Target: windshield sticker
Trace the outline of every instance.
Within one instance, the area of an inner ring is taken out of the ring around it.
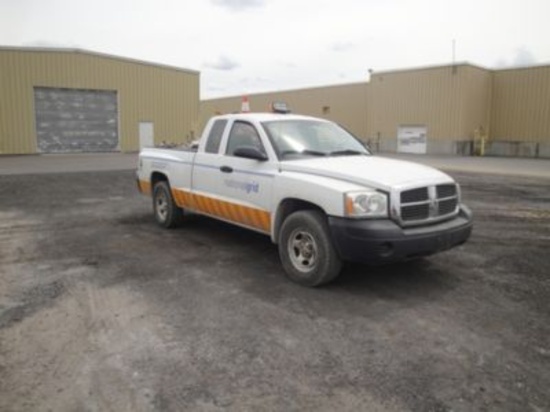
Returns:
[[[235,189],[244,191],[248,194],[252,192],[254,193],[258,193],[259,191],[259,183],[255,181],[248,182],[246,181],[242,181],[230,179],[226,179],[225,181],[224,179],[224,184],[228,187]]]

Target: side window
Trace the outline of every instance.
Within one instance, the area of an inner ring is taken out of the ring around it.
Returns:
[[[249,123],[237,121],[233,125],[229,136],[227,145],[226,154],[232,156],[236,148],[240,146],[251,146],[255,147],[265,154],[265,151],[255,127]]]
[[[210,131],[206,145],[205,152],[210,153],[218,153],[219,148],[224,130],[228,120],[221,119],[215,121]]]

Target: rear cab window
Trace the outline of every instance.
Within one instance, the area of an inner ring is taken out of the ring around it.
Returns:
[[[215,121],[212,127],[208,136],[205,148],[205,152],[210,153],[218,153],[219,151],[220,145],[225,128],[227,123],[227,119],[220,119]]]

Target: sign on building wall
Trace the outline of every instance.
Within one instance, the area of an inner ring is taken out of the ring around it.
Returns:
[[[397,143],[397,151],[401,153],[408,153],[425,154],[427,150],[427,130],[426,126],[398,126]]]

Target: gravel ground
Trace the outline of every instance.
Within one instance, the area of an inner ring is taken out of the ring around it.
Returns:
[[[136,193],[133,171],[0,176],[0,411],[179,411],[186,410],[321,411],[550,411],[550,199],[549,180],[480,174],[452,173],[463,186],[463,196],[476,215],[474,234],[465,246],[419,261],[377,268],[349,264],[336,282],[321,289],[305,289],[284,279],[276,248],[266,237],[202,217],[191,217],[181,229],[167,231],[155,226],[149,200]]]

